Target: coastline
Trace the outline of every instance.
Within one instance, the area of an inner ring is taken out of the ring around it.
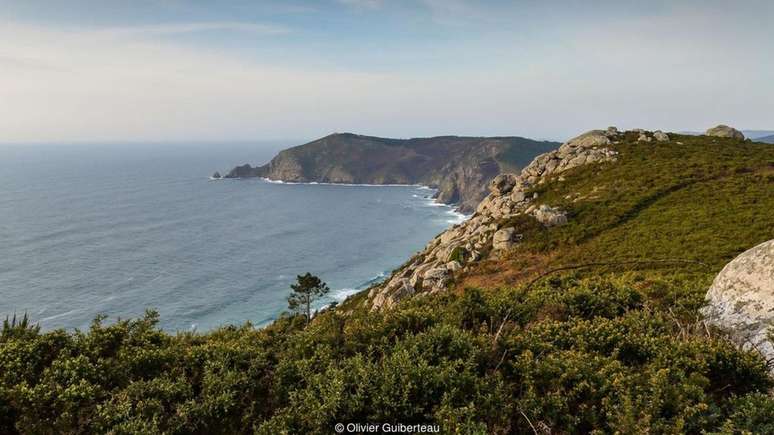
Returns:
[[[421,184],[379,184],[357,183],[310,182],[296,182],[270,179],[266,177],[227,177],[217,178],[209,177],[209,181],[235,180],[257,179],[269,184],[290,185],[310,185],[331,186],[354,187],[410,187],[432,191],[432,196],[426,198],[430,200],[432,206],[452,208],[448,213],[456,218],[448,223],[452,225],[462,223],[473,215],[460,212],[460,203],[454,203],[451,204],[438,201],[436,195],[440,192],[438,188]]]
[[[446,226],[440,232],[446,231],[453,226],[463,223],[473,216],[459,211],[459,204],[448,204],[438,201],[436,197],[439,189],[421,184],[380,184],[356,183],[308,182],[300,182],[276,180],[265,177],[228,177],[217,178],[209,177],[209,181],[234,180],[256,180],[260,183],[277,185],[320,186],[350,187],[354,188],[361,187],[369,188],[376,187],[387,187],[410,188],[420,191],[412,193],[408,199],[417,206],[421,207],[444,208],[444,216],[440,216]],[[355,286],[348,286],[332,289],[328,295],[317,303],[315,309],[320,310],[334,302],[339,303],[344,301],[351,296],[361,292],[376,284],[380,283],[390,277],[394,269],[400,267],[403,262],[402,260],[391,269],[378,271]],[[400,256],[401,259],[410,258],[412,252],[408,252]],[[263,323],[258,326],[265,326]]]
[[[438,193],[439,189],[430,186],[419,184],[373,184],[316,182],[290,182],[279,180],[275,180],[264,177],[255,177],[269,184],[298,185],[342,186],[345,187],[412,187],[424,190],[428,190],[433,192],[432,196],[420,197],[416,195],[411,195],[416,198],[425,199],[429,200],[428,206],[439,207],[447,207],[451,209],[446,212],[456,218],[447,222],[453,225],[461,223],[470,218],[472,214],[466,214],[459,211],[459,204],[449,204],[438,201],[435,196]],[[241,178],[231,178],[234,179],[243,179]]]

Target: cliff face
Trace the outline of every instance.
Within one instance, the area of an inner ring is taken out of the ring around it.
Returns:
[[[382,284],[371,289],[367,297],[373,310],[389,308],[399,301],[417,293],[434,293],[445,290],[455,273],[470,263],[476,262],[494,253],[508,251],[523,238],[514,222],[521,217],[535,220],[546,227],[559,226],[567,223],[566,213],[558,208],[543,204],[527,192],[531,187],[543,184],[546,180],[574,168],[585,165],[617,161],[617,152],[607,147],[623,136],[616,129],[611,128],[606,131],[594,130],[572,139],[555,150],[537,157],[518,174],[500,174],[493,179],[489,186],[490,193],[478,206],[474,215],[468,220],[445,231],[430,241],[426,247]]]
[[[536,141],[515,137],[476,138],[451,136],[413,139],[390,139],[350,134],[334,134],[318,140],[282,151],[267,164],[259,167],[245,165],[233,168],[225,178],[261,177],[291,182],[312,182],[374,184],[422,184],[438,189],[437,200],[447,204],[458,204],[461,211],[471,213],[487,193],[486,184],[500,173],[517,171],[528,163],[536,155],[556,147],[558,143]]]

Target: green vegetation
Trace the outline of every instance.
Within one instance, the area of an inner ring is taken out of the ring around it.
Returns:
[[[636,135],[628,134],[627,140],[613,147],[620,153],[618,162],[579,167],[533,189],[538,195],[537,203],[561,208],[569,213],[569,224],[547,230],[530,218],[518,216],[500,224],[515,227],[524,238],[508,258],[482,263],[466,277],[461,278],[459,287],[472,286],[494,287],[518,284],[517,271],[541,272],[555,267],[602,262],[612,263],[636,260],[686,260],[706,264],[657,263],[620,267],[598,267],[583,270],[593,275],[632,269],[660,270],[665,273],[687,270],[704,273],[710,279],[730,260],[747,249],[774,237],[774,155],[774,149],[771,145],[711,137],[671,135],[671,142],[637,142]]]
[[[448,261],[456,261],[463,265],[465,258],[468,254],[468,252],[462,247],[457,247],[452,250],[452,251],[449,256]]]
[[[288,298],[288,307],[289,309],[303,314],[307,325],[311,321],[312,315],[311,305],[316,300],[326,295],[330,290],[326,283],[322,282],[320,278],[307,272],[306,274],[297,276],[297,282],[291,285],[292,292]]]
[[[739,351],[722,339],[691,328],[690,319],[702,289],[691,279],[651,280],[641,275],[626,275],[615,280],[566,278],[546,280],[526,293],[516,288],[495,293],[469,289],[462,294],[413,300],[384,315],[361,310],[347,316],[335,309],[319,314],[307,329],[302,316],[284,317],[265,329],[227,327],[202,335],[189,334],[169,335],[155,329],[156,315],[150,312],[144,319],[104,325],[97,320],[88,332],[71,334],[60,332],[3,335],[0,339],[0,432],[13,434],[14,428],[27,433],[111,431],[118,433],[330,433],[335,421],[439,422],[446,432],[475,433],[529,432],[530,424],[548,427],[557,432],[615,431],[694,432],[721,428],[758,430],[770,424],[771,398],[762,394],[773,385],[763,361],[755,354]],[[658,286],[673,299],[670,311],[650,304],[648,293]]]
[[[571,214],[569,224],[556,230],[548,237],[541,237],[544,249],[573,250],[571,254],[561,254],[568,260],[584,261],[632,258],[684,258],[706,262],[718,269],[741,252],[774,236],[774,147],[730,139],[673,135],[673,141],[662,143],[639,143],[631,140],[615,147],[621,154],[618,162],[605,165],[603,170],[592,166],[582,167],[565,182],[555,181],[539,187],[540,201],[569,210]]]
[[[164,333],[156,328],[157,314],[105,325],[99,317],[88,331],[69,333],[62,331],[41,332],[26,322],[8,322],[0,336],[0,433],[332,433],[335,422],[438,423],[444,433],[773,433],[774,399],[768,393],[774,385],[765,363],[757,353],[740,350],[702,322],[698,310],[714,274],[735,254],[774,236],[774,147],[703,137],[673,137],[672,142],[639,144],[632,141],[615,146],[621,152],[619,163],[579,169],[536,189],[541,201],[569,210],[570,224],[546,230],[527,218],[513,220],[526,237],[508,258],[486,261],[457,279],[455,291],[407,300],[388,312],[376,313],[362,305],[363,294],[317,315],[307,327],[305,315],[285,315],[266,328],[228,326],[206,333]],[[540,275],[557,267],[597,262],[609,265],[562,271]],[[625,261],[681,258],[694,263],[625,263]],[[485,278],[496,284],[468,286]]]

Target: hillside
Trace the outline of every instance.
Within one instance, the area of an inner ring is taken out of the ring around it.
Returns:
[[[540,156],[521,175],[504,183],[514,191],[499,192],[497,185],[470,220],[448,230],[431,241],[426,248],[380,288],[371,290],[377,306],[416,292],[437,291],[446,287],[442,281],[460,280],[464,283],[512,284],[513,280],[504,277],[516,272],[523,274],[525,265],[503,264],[498,259],[494,268],[488,267],[488,257],[501,258],[504,250],[522,264],[525,257],[539,256],[544,260],[527,266],[539,270],[550,265],[599,261],[678,258],[708,263],[717,270],[744,249],[774,237],[774,215],[762,205],[771,203],[732,193],[740,191],[758,198],[774,193],[770,180],[774,172],[774,147],[722,137],[669,135],[657,141],[652,133],[592,131],[563,145],[558,152]],[[509,240],[498,240],[509,249],[497,249],[498,230],[510,231]],[[557,225],[547,234],[545,228],[552,218],[567,220],[567,225]],[[719,233],[715,228],[720,225],[731,227],[735,221],[741,224],[739,228]],[[605,149],[609,154],[589,157]],[[583,162],[566,168],[566,162]],[[536,220],[545,225],[532,225]]]
[[[742,350],[703,320],[699,310],[714,276],[738,254],[774,236],[774,146],[730,138],[607,129],[589,132],[532,161],[519,176],[505,173],[491,182],[491,191],[468,221],[441,233],[386,281],[318,314],[307,328],[299,316],[284,316],[265,329],[230,325],[208,333],[167,334],[156,328],[157,315],[105,325],[99,317],[88,332],[41,332],[28,325],[6,325],[0,335],[0,433],[331,433],[337,423],[435,424],[442,433],[498,434],[521,433],[774,433],[774,380],[766,361],[754,350]]]
[[[495,176],[504,172],[515,172],[530,162],[535,156],[559,145],[553,142],[542,142],[516,137],[503,137],[481,138],[448,136],[429,138],[401,139],[390,139],[344,133],[330,135],[312,142],[282,151],[266,165],[255,167],[245,165],[233,168],[225,178],[261,177],[290,182],[314,182],[368,184],[422,184],[438,189],[437,200],[442,203],[459,205],[460,211],[471,212],[486,194],[486,185]]]

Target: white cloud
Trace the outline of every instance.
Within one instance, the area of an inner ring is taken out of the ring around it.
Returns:
[[[354,111],[361,95],[368,95],[370,84],[381,79],[378,75],[332,71],[318,71],[257,64],[215,52],[177,46],[145,37],[148,33],[120,32],[121,38],[95,38],[93,32],[58,31],[37,27],[6,23],[0,27],[0,142],[28,141],[192,139],[242,138],[295,135],[301,125],[322,128],[323,119],[335,113]]]
[[[258,60],[194,46],[182,47],[158,35],[203,29],[196,24],[132,31],[104,30],[101,38],[92,31],[64,30],[0,22],[0,142],[17,141],[247,139],[320,136],[336,130],[390,136],[407,136],[445,134],[500,135],[516,134],[561,139],[588,129],[610,126],[696,131],[724,121],[740,128],[772,128],[774,89],[770,80],[774,63],[767,55],[773,31],[767,25],[736,12],[676,10],[672,14],[584,23],[573,27],[562,21],[539,36],[498,33],[495,38],[434,45],[430,54],[426,44],[402,46],[406,59],[439,58],[442,67],[428,62],[414,69],[384,53],[385,64],[394,63],[387,73],[362,71],[358,56],[324,69],[327,45],[285,55],[283,65],[270,58]]]
[[[209,31],[229,31],[251,33],[263,35],[277,35],[290,33],[290,29],[286,27],[270,24],[235,22],[194,22],[190,23],[180,23],[153,25],[118,27],[108,27],[92,31],[97,36],[119,37],[134,36],[153,36],[176,35]]]

